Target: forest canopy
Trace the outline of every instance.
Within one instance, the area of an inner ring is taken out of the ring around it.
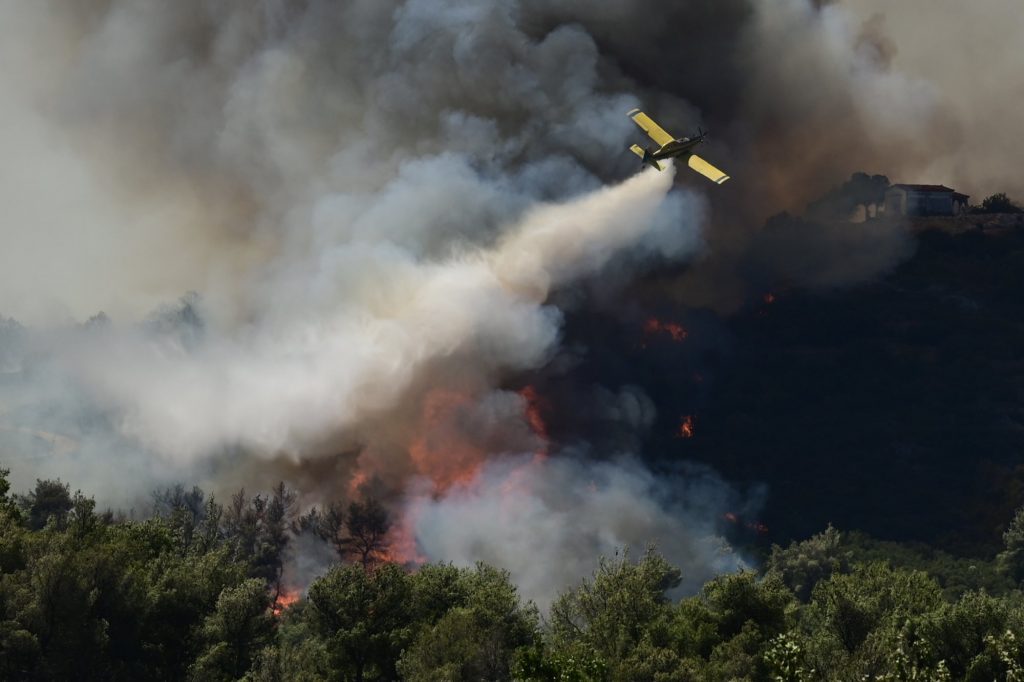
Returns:
[[[652,548],[635,555],[625,548],[611,557],[596,557],[593,575],[564,591],[545,614],[522,597],[506,571],[481,563],[469,568],[440,563],[406,567],[387,561],[387,512],[375,499],[356,500],[298,513],[296,493],[282,483],[266,494],[239,492],[224,506],[198,489],[180,486],[154,493],[152,515],[142,520],[96,510],[95,501],[59,481],[39,480],[32,491],[12,496],[5,470],[0,477],[0,675],[3,679],[162,680],[661,680],[1022,679],[1024,668],[1024,602],[1020,588],[1024,573],[1024,509],[1008,523],[1003,551],[989,560],[959,558],[919,546],[877,541],[831,528],[787,547],[773,546],[760,569],[718,576],[693,596],[672,597],[682,574]],[[299,594],[283,581],[283,569],[305,534],[334,548],[337,560]]]

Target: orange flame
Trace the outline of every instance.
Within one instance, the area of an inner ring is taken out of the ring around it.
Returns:
[[[501,497],[498,503],[504,508],[510,501],[529,492],[531,473],[535,467],[543,465],[547,458],[549,442],[547,427],[540,412],[539,406],[542,400],[534,386],[529,385],[519,391],[519,395],[525,400],[524,415],[527,424],[539,443],[530,460],[508,472],[507,476],[499,488]]]
[[[428,558],[420,553],[415,534],[416,523],[419,513],[412,509],[406,509],[398,523],[392,526],[387,537],[388,543],[387,548],[382,554],[381,559],[386,562],[396,563],[406,566],[419,566],[427,563]]]
[[[418,472],[432,480],[436,492],[443,492],[455,485],[469,485],[475,478],[486,457],[486,452],[460,435],[457,426],[460,414],[470,406],[471,396],[447,389],[434,389],[425,398],[421,419],[420,433],[409,446],[409,454]]]
[[[676,434],[678,438],[688,439],[693,437],[695,433],[694,416],[692,415],[687,415],[682,418]]]
[[[660,334],[664,334],[670,337],[672,341],[676,343],[684,341],[688,336],[688,332],[680,323],[663,321],[656,318],[649,318],[644,324],[643,329],[645,336],[650,337]]]
[[[297,590],[292,590],[284,589],[278,595],[271,608],[272,615],[279,617],[283,612],[301,599],[301,593]]]
[[[460,429],[460,423],[472,406],[473,396],[446,389],[436,389],[427,394],[422,411],[418,434],[409,447],[410,456],[417,470],[431,481],[433,495],[442,494],[456,486],[471,495],[480,485],[480,473],[489,453],[487,446],[472,442],[472,437]],[[534,386],[526,386],[518,392],[523,401],[522,417],[532,436],[533,457],[523,465],[512,468],[499,486],[500,494],[496,503],[502,505],[522,495],[530,484],[532,468],[541,464],[548,456],[549,434],[541,412],[542,400]],[[421,565],[429,560],[420,551],[416,539],[417,520],[420,513],[415,503],[405,508],[400,519],[388,534],[388,549],[382,558],[388,561],[409,565]]]
[[[726,512],[723,516],[724,520],[735,525],[741,525],[745,528],[753,531],[760,535],[764,535],[769,532],[769,528],[764,522],[760,521],[742,522],[738,515],[732,512]]]
[[[541,442],[535,453],[538,457],[547,457],[549,438],[547,428],[539,409],[540,399],[535,387],[530,384],[519,391],[519,395],[525,400],[525,418],[527,423],[534,434]]]
[[[363,486],[369,481],[369,475],[366,470],[360,468],[354,472],[348,484],[348,494],[349,498],[354,499],[361,497]]]

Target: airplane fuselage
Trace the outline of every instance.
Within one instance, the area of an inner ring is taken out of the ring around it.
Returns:
[[[672,141],[667,143],[655,151],[650,151],[650,158],[653,160],[659,160],[677,157],[692,154],[695,147],[703,141],[699,137],[692,139],[684,137]]]

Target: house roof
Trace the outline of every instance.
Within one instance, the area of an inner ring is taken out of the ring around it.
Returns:
[[[945,192],[956,193],[954,189],[941,185],[915,184],[896,184],[891,187],[902,189],[923,192]]]

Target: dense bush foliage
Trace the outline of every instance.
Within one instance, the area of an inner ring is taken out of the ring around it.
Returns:
[[[973,208],[972,213],[982,214],[1003,213],[1010,213],[1015,214],[1024,212],[1024,209],[1010,198],[1004,193],[997,193],[987,197],[982,201],[981,205]]]
[[[707,583],[698,595],[677,597],[681,574],[652,549],[634,560],[627,551],[598,561],[594,575],[558,596],[545,617],[521,598],[506,572],[489,566],[425,565],[412,570],[385,561],[386,512],[373,501],[297,515],[294,494],[281,485],[266,496],[237,494],[225,509],[196,489],[158,492],[153,518],[132,521],[96,512],[94,502],[57,481],[40,481],[28,495],[11,496],[5,474],[0,477],[0,678],[12,680],[483,680],[694,680],[1024,680],[1024,600],[1019,588],[1024,512],[1009,523],[1003,553],[989,561],[962,559],[917,546],[883,543],[830,528],[806,541],[772,549],[762,571],[723,575]],[[312,531],[337,549],[339,562],[310,584],[305,597],[284,608],[282,574],[297,536]]]

